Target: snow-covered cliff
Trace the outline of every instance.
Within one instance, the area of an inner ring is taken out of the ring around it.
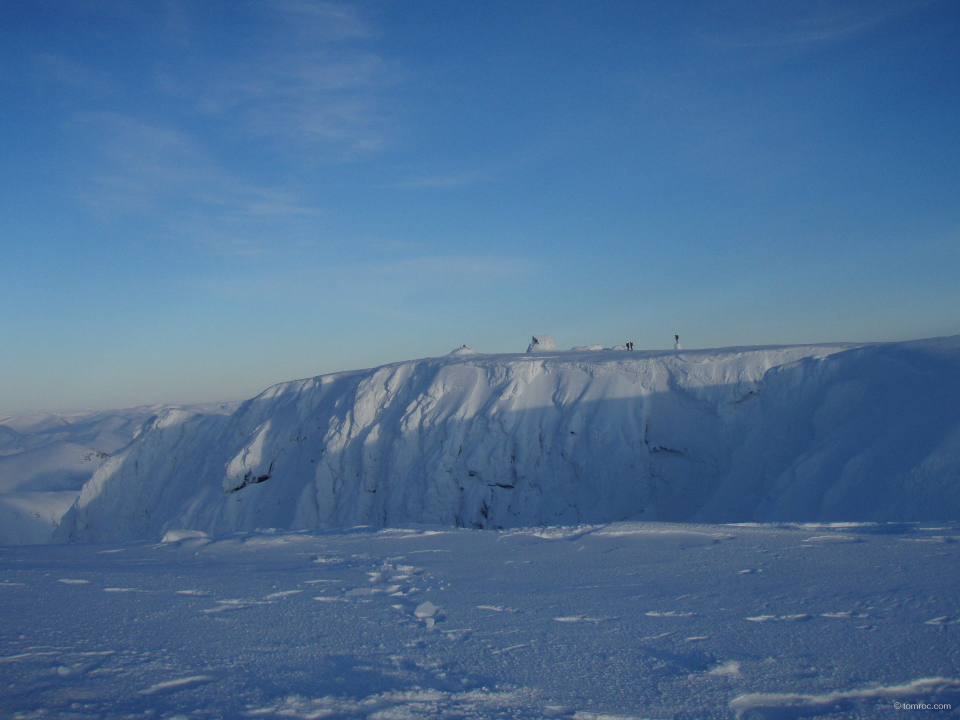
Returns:
[[[85,487],[57,531],[58,539],[107,540],[160,537],[170,529],[193,529],[219,533],[267,527],[298,528],[429,523],[484,528],[596,522],[624,519],[747,521],[960,519],[960,337],[915,342],[861,346],[802,346],[668,352],[580,351],[509,355],[458,354],[279,384],[244,404],[229,417],[172,410],[161,413],[133,443],[107,460]]]

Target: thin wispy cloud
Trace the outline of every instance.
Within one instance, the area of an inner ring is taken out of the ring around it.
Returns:
[[[275,9],[293,16],[300,20],[307,20],[308,22],[299,24],[300,31],[308,37],[331,39],[366,39],[376,34],[360,17],[357,8],[346,3],[330,2],[312,2],[308,0],[280,0],[272,4]]]
[[[253,140],[272,143],[277,152],[299,155],[307,147],[315,154],[342,160],[354,153],[362,153],[382,147],[390,133],[391,111],[383,95],[403,77],[399,66],[371,49],[366,41],[375,34],[363,24],[354,8],[346,5],[297,1],[272,4],[259,13],[269,32],[259,41],[255,50],[229,62],[218,61],[201,46],[196,51],[204,57],[209,70],[199,81],[189,76],[181,77],[183,93],[193,95],[197,110],[212,122],[220,122],[236,141]]]
[[[280,225],[300,222],[324,213],[315,201],[304,201],[305,195],[315,195],[315,179],[304,176],[319,164],[338,164],[368,157],[389,143],[396,122],[387,96],[403,75],[398,65],[382,56],[371,44],[376,35],[352,4],[283,0],[237,9],[244,31],[231,38],[231,46],[219,47],[208,18],[201,19],[201,8],[169,2],[162,17],[153,17],[162,47],[177,49],[167,56],[143,55],[122,78],[143,85],[126,88],[106,71],[49,53],[36,55],[37,73],[51,82],[83,93],[67,125],[87,173],[77,177],[77,195],[102,218],[144,216],[186,234],[183,239],[222,250],[233,244],[223,238],[237,236],[236,251],[249,254],[263,228],[256,225],[270,219],[280,224],[262,243],[265,248],[284,234]],[[110,102],[99,101],[108,90],[114,95]],[[145,19],[126,17],[135,26]],[[220,238],[211,244],[201,238]]]
[[[483,172],[462,172],[454,173],[426,174],[413,177],[410,179],[390,186],[397,189],[433,189],[456,188],[488,181],[490,180],[490,174]]]
[[[801,46],[826,44],[844,41],[874,29],[905,15],[936,3],[941,0],[915,0],[908,2],[897,0],[872,0],[868,2],[821,2],[817,0],[807,0],[799,3],[750,3],[748,13],[742,4],[727,6],[726,10],[739,19],[737,25],[724,33],[703,32],[702,37],[719,46],[733,48]],[[744,17],[750,18],[748,22],[743,22]]]
[[[99,96],[111,94],[116,90],[109,73],[89,66],[63,54],[50,52],[43,52],[33,55],[34,81],[42,85],[50,85],[69,90],[92,94]]]
[[[300,201],[296,194],[284,189],[247,182],[218,163],[204,147],[188,134],[167,126],[151,124],[114,113],[88,113],[79,117],[89,135],[101,138],[92,150],[99,158],[96,169],[84,178],[79,197],[105,219],[134,216],[162,218],[168,227],[180,231],[183,237],[204,244],[209,234],[203,226],[237,226],[266,219],[279,223],[321,215],[322,210]],[[250,253],[249,240],[237,245],[239,253]],[[220,238],[216,243],[223,249],[222,233],[213,233]],[[169,213],[170,206],[181,208],[177,213]]]
[[[364,273],[383,278],[392,278],[398,281],[415,281],[418,286],[441,286],[452,280],[458,283],[481,284],[511,278],[520,277],[532,272],[532,265],[528,260],[499,256],[425,256],[414,258],[407,258],[392,262],[371,264],[363,269]]]

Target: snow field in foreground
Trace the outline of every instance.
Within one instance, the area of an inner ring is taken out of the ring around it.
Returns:
[[[244,533],[212,541],[199,532],[169,532],[164,542],[0,547],[0,717],[287,718],[799,718],[904,718],[894,703],[952,706],[923,717],[953,716],[960,705],[960,542],[960,525],[689,525],[623,523],[494,532],[444,528]]]

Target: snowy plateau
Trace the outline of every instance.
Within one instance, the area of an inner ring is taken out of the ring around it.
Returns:
[[[450,355],[280,384],[238,406],[153,407],[111,412],[0,418],[0,718],[558,718],[570,720],[956,717],[960,708],[960,336],[926,341],[653,352],[585,347],[560,352],[547,337],[525,354],[485,355],[461,346]]]

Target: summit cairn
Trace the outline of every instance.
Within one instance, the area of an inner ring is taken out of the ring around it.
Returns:
[[[557,350],[555,343],[549,335],[534,335],[531,342],[526,351],[528,353],[533,353],[553,351]]]

